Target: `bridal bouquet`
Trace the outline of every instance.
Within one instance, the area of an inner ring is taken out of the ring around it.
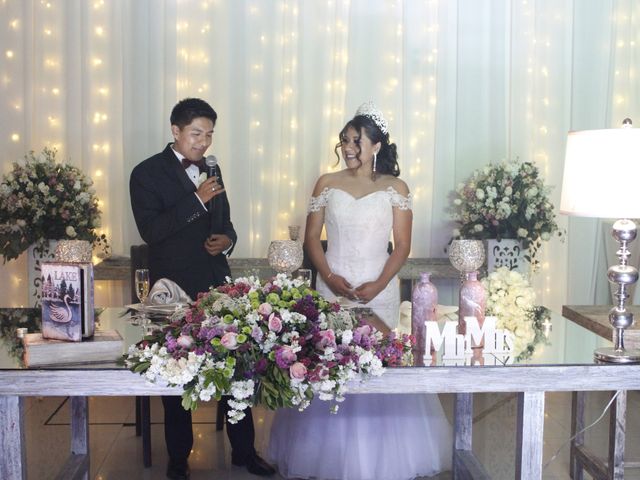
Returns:
[[[524,247],[529,249],[529,259],[533,263],[536,253],[543,241],[549,240],[553,234],[562,235],[555,220],[554,206],[549,199],[551,187],[545,186],[537,166],[530,162],[504,161],[497,164],[491,164],[481,169],[474,171],[467,181],[458,185],[453,202],[452,217],[460,225],[453,233],[454,238],[477,239],[517,239],[522,240]]]
[[[100,212],[92,180],[74,166],[55,162],[55,149],[45,148],[42,153],[36,154],[32,151],[25,157],[13,163],[13,170],[3,177],[0,187],[0,253],[6,261],[16,258],[32,244],[52,239],[56,240],[63,239],[87,240],[107,251],[109,247],[105,236],[97,234],[96,229],[100,227]]]
[[[281,274],[266,282],[260,282],[256,277],[240,278],[202,294],[191,308],[175,313],[169,325],[130,348],[126,362],[130,370],[143,374],[148,380],[183,387],[182,404],[185,409],[196,409],[198,401],[219,400],[222,395],[231,395],[229,421],[236,422],[244,417],[246,408],[259,403],[271,409],[295,406],[303,410],[316,395],[323,400],[343,401],[349,380],[382,375],[385,365],[397,365],[410,354],[411,340],[409,336],[384,335],[370,326],[355,319],[351,312],[327,301],[300,279],[292,280]]]
[[[516,271],[510,270],[506,267],[501,267],[481,280],[487,292],[486,315],[492,315],[497,317],[496,328],[509,330],[514,336],[514,349],[517,361],[524,360],[530,357],[533,353],[537,344],[545,339],[542,324],[545,318],[549,318],[549,310],[545,307],[535,305],[535,292],[524,275]]]

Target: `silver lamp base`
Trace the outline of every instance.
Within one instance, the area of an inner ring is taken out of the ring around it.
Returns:
[[[602,347],[604,348],[599,348],[594,351],[594,356],[596,360],[603,362],[625,364],[640,363],[640,350],[636,349],[629,349],[617,350],[613,347]]]

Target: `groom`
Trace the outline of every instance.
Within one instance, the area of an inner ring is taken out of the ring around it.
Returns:
[[[200,183],[201,173],[205,172],[204,155],[211,143],[217,115],[208,102],[195,98],[185,98],[175,105],[170,115],[171,129],[174,141],[161,152],[143,161],[133,169],[130,179],[130,194],[133,213],[140,235],[149,246],[150,284],[161,278],[167,278],[175,282],[195,301],[199,292],[207,292],[210,286],[221,285],[230,274],[227,258],[236,243],[237,236],[230,218],[229,202],[222,183],[219,167],[215,175]],[[165,439],[169,456],[167,477],[176,480],[190,479],[190,472],[187,460],[193,445],[191,412],[182,408],[180,396],[163,396],[162,400],[164,408]],[[250,473],[265,476],[275,473],[274,469],[258,456],[254,448],[254,428],[251,412],[235,425],[227,423],[227,432],[232,448],[232,465],[246,466]],[[223,406],[227,409],[227,402],[223,399]]]

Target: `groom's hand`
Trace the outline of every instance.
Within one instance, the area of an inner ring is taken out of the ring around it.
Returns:
[[[227,235],[221,234],[212,234],[206,239],[204,246],[206,250],[210,255],[215,256],[219,254],[228,249],[232,245],[232,241]]]

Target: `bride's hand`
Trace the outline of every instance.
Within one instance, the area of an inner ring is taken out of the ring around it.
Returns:
[[[354,291],[352,285],[343,277],[339,275],[332,274],[325,282],[333,292],[335,295],[353,299]]]
[[[361,303],[367,303],[374,298],[383,290],[384,286],[381,287],[376,281],[364,283],[356,288],[353,293],[357,301]]]

